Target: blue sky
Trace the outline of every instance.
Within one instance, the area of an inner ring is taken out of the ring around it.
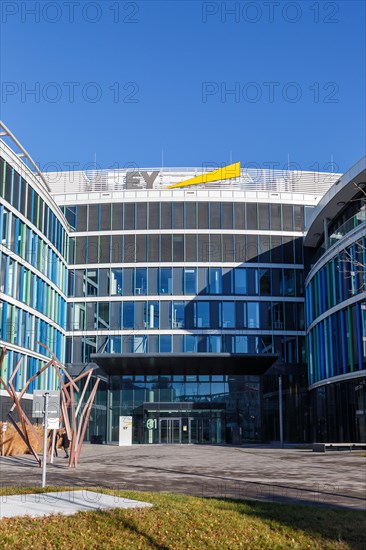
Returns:
[[[163,149],[165,166],[198,166],[208,162],[222,163],[239,160],[245,165],[286,167],[289,158],[303,169],[329,169],[332,156],[336,170],[345,171],[365,153],[365,4],[360,1],[334,2],[274,2],[271,13],[267,2],[137,1],[74,2],[74,14],[65,2],[4,1],[1,6],[1,62],[2,98],[1,117],[43,168],[55,169],[49,162],[66,169],[71,162],[80,168],[95,160],[104,168],[131,163],[147,167],[160,166]],[[236,6],[236,14],[228,13]]]

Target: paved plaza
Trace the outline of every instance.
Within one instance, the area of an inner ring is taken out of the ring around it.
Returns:
[[[278,449],[260,446],[234,447],[230,446],[154,445],[140,445],[124,447],[84,444],[79,465],[76,469],[69,469],[63,455],[47,466],[47,484],[66,487],[108,488],[118,490],[161,491],[174,492],[206,497],[223,497],[338,507],[366,510],[366,459],[356,453],[344,452],[315,453],[307,449]],[[19,457],[0,458],[0,475],[2,487],[11,486],[39,487],[41,482],[41,470],[30,455]]]

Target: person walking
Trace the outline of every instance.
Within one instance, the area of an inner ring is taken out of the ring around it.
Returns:
[[[65,458],[68,458],[69,456],[68,451],[70,444],[70,442],[67,435],[66,429],[65,429],[61,436],[62,440],[62,445],[64,449],[65,453]]]

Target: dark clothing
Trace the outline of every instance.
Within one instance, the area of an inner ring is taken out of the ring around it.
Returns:
[[[64,433],[63,433],[61,437],[62,445],[64,449],[65,453],[65,458],[68,458],[68,450],[70,445],[70,441],[69,440],[66,432]]]

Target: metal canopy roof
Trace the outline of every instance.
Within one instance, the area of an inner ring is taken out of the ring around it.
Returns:
[[[203,374],[257,375],[263,375],[275,362],[280,357],[276,354],[236,354],[222,353],[218,354],[212,353],[186,353],[174,354],[170,353],[142,354],[92,354],[91,359],[109,375],[131,375],[160,374],[165,375],[180,374],[184,375]]]

